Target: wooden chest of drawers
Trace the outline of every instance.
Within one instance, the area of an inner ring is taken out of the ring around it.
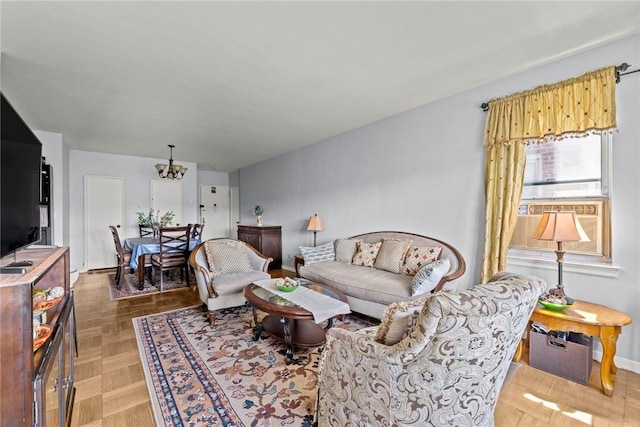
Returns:
[[[274,259],[270,265],[269,269],[280,269],[282,265],[282,251],[281,226],[260,226],[238,225],[238,240],[246,242],[263,254]]]

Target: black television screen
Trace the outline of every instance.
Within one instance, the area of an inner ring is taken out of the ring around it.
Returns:
[[[1,100],[0,108],[1,112],[0,122],[1,138],[0,163],[0,239],[1,243],[0,256],[4,256],[39,240],[40,236],[40,208],[41,162],[42,144],[5,98],[3,94],[0,94]]]

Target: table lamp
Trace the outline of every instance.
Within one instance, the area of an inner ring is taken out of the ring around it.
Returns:
[[[316,240],[317,232],[323,230],[323,224],[321,218],[316,214],[310,218],[306,229],[309,231],[313,231],[314,237],[314,247],[316,247]]]
[[[557,248],[556,252],[558,267],[558,283],[554,295],[565,298],[568,304],[573,304],[573,299],[565,295],[563,281],[563,257],[565,252],[562,247],[562,242],[590,241],[590,240],[581,226],[575,211],[551,211],[549,212],[544,212],[540,221],[534,233],[533,238],[539,240],[553,241],[557,242]]]

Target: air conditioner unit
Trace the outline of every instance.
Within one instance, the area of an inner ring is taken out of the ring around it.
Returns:
[[[590,255],[606,256],[607,245],[605,245],[604,232],[604,222],[608,217],[604,200],[595,202],[554,203],[546,202],[533,202],[520,205],[516,226],[510,244],[510,248],[523,249],[553,251],[557,249],[557,243],[552,241],[543,241],[532,238],[544,211],[575,211],[582,226],[590,240],[589,242],[565,242],[562,247],[566,252]]]

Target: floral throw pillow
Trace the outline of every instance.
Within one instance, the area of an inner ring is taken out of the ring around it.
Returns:
[[[359,242],[358,247],[358,252],[354,255],[352,263],[355,265],[373,267],[378,253],[382,244],[382,242],[373,243]]]
[[[412,296],[420,295],[431,291],[435,288],[442,278],[443,276],[447,274],[450,268],[450,259],[445,259],[443,260],[437,260],[421,268],[414,277],[411,284]]]
[[[414,246],[407,251],[402,271],[405,274],[414,276],[420,268],[437,260],[442,248],[441,246],[429,247],[418,247]]]
[[[380,343],[387,345],[394,345],[409,335],[414,326],[419,315],[423,307],[430,296],[431,295],[419,299],[405,302],[392,303],[386,310],[380,325],[377,330],[375,340]]]

